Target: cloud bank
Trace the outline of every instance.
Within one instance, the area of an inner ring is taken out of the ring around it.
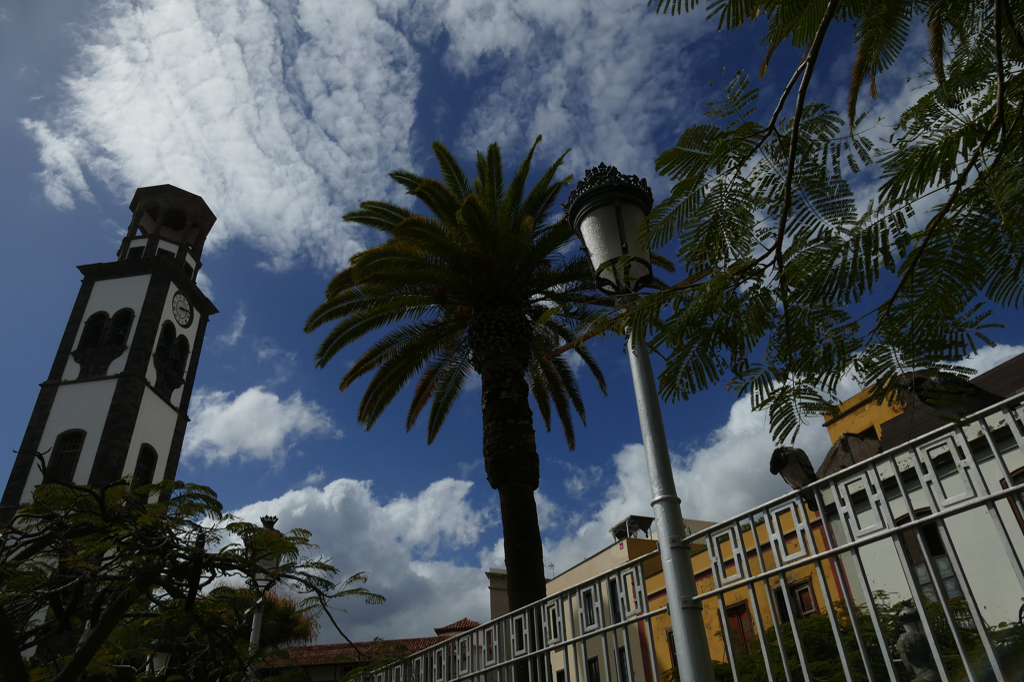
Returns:
[[[393,191],[380,168],[409,167],[408,141],[419,84],[419,65],[411,45],[388,23],[380,19],[369,0],[272,2],[238,0],[210,3],[193,0],[152,0],[135,3],[107,0],[94,8],[98,28],[82,29],[77,65],[65,81],[65,95],[57,114],[45,121],[22,121],[26,131],[39,144],[44,194],[57,208],[71,209],[77,200],[92,200],[86,177],[91,176],[126,198],[138,186],[171,183],[203,196],[220,219],[208,242],[213,249],[234,238],[245,239],[270,256],[267,267],[286,269],[300,256],[321,267],[337,268],[363,246],[359,236],[341,222],[342,206]]]
[[[66,210],[93,198],[93,182],[127,198],[136,187],[169,182],[202,196],[220,218],[207,246],[214,251],[234,239],[245,240],[267,256],[264,266],[280,271],[305,260],[326,271],[343,267],[368,237],[342,222],[341,215],[364,199],[405,200],[385,173],[396,168],[416,168],[421,149],[438,135],[464,156],[497,140],[512,160],[521,155],[539,133],[548,137],[539,157],[549,161],[570,146],[569,168],[577,172],[603,161],[651,176],[660,137],[690,115],[685,91],[691,61],[685,51],[708,29],[698,15],[671,18],[653,14],[645,5],[603,0],[591,3],[495,0],[427,0],[416,3],[392,0],[224,0],[213,4],[191,0],[102,0],[93,9],[89,27],[78,27],[78,51],[57,106],[41,120],[22,120],[24,131],[39,145],[43,193],[55,207]],[[418,111],[425,86],[437,101]],[[426,57],[444,44],[439,68]],[[424,62],[443,72],[425,74]]]
[[[327,412],[314,401],[304,401],[299,391],[284,400],[261,386],[255,386],[234,397],[229,392],[200,389],[193,394],[190,406],[192,420],[184,440],[182,452],[184,460],[203,458],[207,465],[218,463],[224,464],[236,458],[240,460],[264,460],[279,465],[292,447],[297,439],[312,435],[341,436]]]
[[[468,497],[473,483],[446,478],[432,483],[414,495],[382,501],[373,494],[372,482],[338,478],[320,488],[309,485],[271,500],[254,503],[234,513],[254,522],[263,514],[279,515],[281,528],[301,527],[313,531],[313,539],[345,576],[364,570],[370,573],[369,589],[382,592],[389,601],[381,608],[348,603],[341,624],[352,638],[428,636],[433,628],[466,617],[482,621],[490,616],[485,568],[505,566],[502,542],[480,546],[487,530],[499,522],[491,508],[474,507]],[[773,446],[763,414],[752,412],[746,399],[733,404],[726,422],[710,434],[702,444],[685,453],[673,453],[673,471],[685,519],[722,521],[790,491],[781,478],[770,474],[768,464]],[[609,529],[628,515],[650,515],[650,489],[643,445],[630,442],[612,454],[600,477],[590,470],[589,498],[598,504],[560,507],[540,490],[536,494],[547,564],[558,574],[611,544]],[[813,464],[819,465],[829,446],[827,432],[814,424],[802,430],[796,444],[807,451]],[[983,372],[1024,351],[1024,346],[1001,346],[982,350],[966,363]],[[476,549],[476,565],[451,559],[457,552]],[[325,624],[322,642],[340,640]],[[312,471],[306,483],[320,483],[323,471]],[[851,396],[858,387],[847,381],[842,392]],[[580,472],[568,466],[570,482]],[[551,486],[561,485],[553,475]]]
[[[279,516],[278,527],[285,530],[298,527],[312,531],[313,539],[344,577],[363,571],[370,573],[367,588],[385,595],[387,603],[372,608],[356,602],[337,604],[349,614],[335,614],[346,634],[354,640],[368,640],[378,636],[393,637],[432,636],[434,628],[468,617],[483,621],[489,617],[487,581],[480,567],[460,565],[440,557],[439,553],[474,545],[491,521],[483,510],[474,509],[467,497],[473,483],[446,478],[432,483],[413,497],[402,496],[385,502],[374,496],[371,482],[339,478],[320,488],[310,487],[291,491],[275,499],[251,504],[232,513],[255,523],[260,516],[268,514]],[[328,622],[322,632],[320,642],[341,641]]]

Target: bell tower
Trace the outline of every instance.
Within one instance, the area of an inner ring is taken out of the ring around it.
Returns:
[[[0,505],[0,523],[7,524],[19,506],[31,501],[31,491],[44,480],[34,454],[43,452],[47,479],[102,486],[129,474],[139,484],[175,477],[188,418],[187,413],[207,323],[217,309],[195,284],[203,246],[216,218],[201,197],[169,185],[138,188],[130,204],[131,223],[114,262],[78,266],[84,278],[48,378],[43,382]]]

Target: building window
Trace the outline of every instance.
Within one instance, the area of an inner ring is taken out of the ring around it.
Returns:
[[[620,646],[617,650],[617,654],[619,678],[619,682],[629,682],[630,678],[628,662],[625,646]]]
[[[187,215],[181,210],[171,208],[166,213],[162,225],[164,227],[174,231],[180,231],[186,227],[187,221]]]
[[[937,600],[936,588],[927,569],[925,551],[931,559],[937,573],[937,577],[947,598],[951,599],[963,597],[949,557],[935,522],[920,526],[920,534],[924,546],[919,542],[917,533],[911,530],[903,533],[904,542],[913,563],[913,572],[915,581],[927,601],[933,602]]]
[[[145,247],[141,246],[133,247],[128,250],[127,259],[139,259],[143,258],[144,254]]]
[[[169,361],[172,351],[175,339],[175,329],[173,323],[166,320],[161,329],[156,352],[157,356],[164,360]]]
[[[179,335],[174,344],[171,360],[171,369],[178,375],[183,377],[185,373],[189,351],[189,343],[183,335]]]
[[[89,350],[99,347],[101,341],[107,324],[108,317],[105,312],[96,312],[86,322],[82,333],[78,347],[78,351]]]
[[[809,581],[794,587],[790,590],[793,597],[794,607],[801,617],[812,615],[818,613],[815,603],[814,592]]]
[[[818,614],[814,592],[809,580],[793,585],[787,585],[783,583],[774,588],[775,601],[780,623],[786,623],[790,622],[790,613],[782,589],[787,588],[790,602],[797,618]]]
[[[183,384],[190,350],[188,340],[182,335],[175,336],[176,326],[169,320],[162,325],[154,358],[154,364],[157,371],[157,380],[153,388],[165,399],[170,399],[171,393]]]
[[[86,432],[81,430],[70,430],[60,434],[55,441],[46,471],[46,482],[64,482],[69,483],[73,482],[79,458],[84,442]]]
[[[916,531],[912,529],[904,531],[900,535],[905,553],[912,567],[913,580],[927,601],[934,602],[938,600],[936,588],[928,569],[927,561],[930,557],[937,579],[947,599],[963,598],[963,594],[936,523],[921,524]],[[929,514],[929,509],[915,510],[915,517],[920,518]],[[905,523],[909,520],[909,515],[896,520],[897,525]]]
[[[130,308],[125,308],[115,313],[110,322],[105,345],[113,347],[122,347],[126,345],[134,316],[134,312]]]
[[[599,660],[597,656],[587,659],[587,682],[600,682],[600,671]]]
[[[588,588],[582,594],[584,623],[587,628],[594,626],[596,622],[595,613],[595,607],[592,590]]]
[[[751,616],[747,603],[745,601],[726,608],[726,620],[734,652],[743,653],[748,653],[749,642],[754,638]]]
[[[109,318],[106,312],[96,312],[85,322],[77,349],[72,352],[72,356],[80,367],[79,379],[86,379],[104,376],[108,371],[110,363],[125,351],[127,339],[135,313],[130,309],[126,308],[116,312],[113,318]]]
[[[158,461],[158,456],[154,448],[147,444],[143,444],[140,449],[136,465],[131,484],[133,488],[150,484],[154,481],[156,469]]]
[[[619,623],[622,619],[616,578],[611,578],[608,583],[609,601],[612,623]]]

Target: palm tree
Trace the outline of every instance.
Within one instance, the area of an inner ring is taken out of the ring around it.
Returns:
[[[322,368],[347,345],[386,327],[388,332],[364,353],[340,380],[342,392],[364,374],[374,373],[359,405],[358,420],[368,430],[405,385],[418,375],[406,421],[408,431],[429,402],[427,440],[432,442],[474,369],[482,381],[483,455],[488,482],[500,495],[510,607],[514,608],[545,597],[543,555],[534,494],[540,480],[530,392],[549,432],[553,404],[570,448],[574,448],[573,409],[585,424],[585,411],[574,374],[566,359],[547,355],[560,344],[576,340],[575,332],[595,305],[608,303],[591,285],[592,276],[583,255],[571,251],[572,230],[563,219],[548,222],[559,193],[573,178],[553,181],[564,153],[526,194],[526,181],[539,137],[506,189],[498,144],[477,155],[477,178],[470,182],[452,154],[438,141],[432,147],[444,182],[397,170],[389,176],[425,205],[432,215],[420,215],[390,203],[369,201],[343,218],[381,232],[386,241],[353,257],[349,267],[337,274],[327,287],[325,300],[307,319],[307,333],[329,323],[334,325],[316,353],[317,365]],[[604,379],[587,347],[576,345],[577,353],[606,393]]]

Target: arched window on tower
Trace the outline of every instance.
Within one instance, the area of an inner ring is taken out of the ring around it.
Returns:
[[[189,345],[187,339],[182,335],[176,337],[176,326],[170,321],[165,321],[162,327],[154,356],[154,364],[157,371],[157,380],[154,385],[154,389],[166,400],[170,400],[171,394],[183,384],[185,371],[189,354]]]
[[[179,335],[175,341],[171,364],[172,369],[179,377],[184,377],[189,353],[189,344],[184,335]]]
[[[105,345],[113,347],[122,347],[126,345],[134,316],[133,310],[129,308],[124,308],[115,313],[110,322]]]
[[[172,352],[175,340],[175,329],[173,323],[166,320],[162,327],[156,351],[156,355],[166,362],[170,362]]]
[[[73,482],[79,458],[84,442],[86,431],[76,429],[66,431],[58,435],[52,450],[46,469],[45,482]]]
[[[158,461],[158,456],[154,448],[148,444],[143,444],[140,449],[135,469],[132,478],[131,485],[133,488],[146,485],[153,483]]]
[[[103,312],[96,312],[85,323],[78,347],[78,350],[88,350],[96,348],[100,345],[108,319],[107,313]]]

